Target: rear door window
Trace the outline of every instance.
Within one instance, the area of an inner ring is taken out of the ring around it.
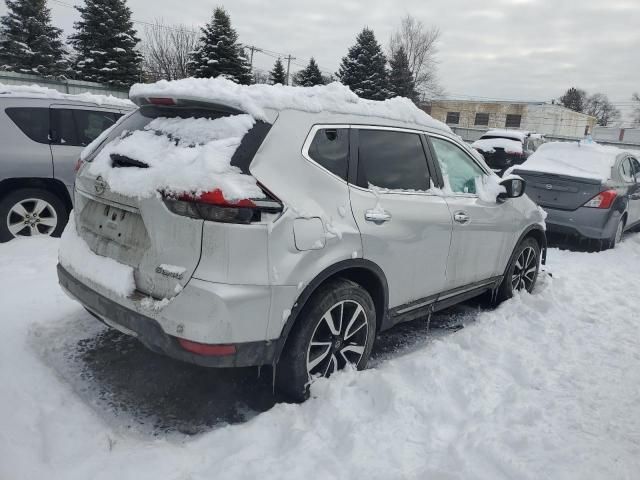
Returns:
[[[34,108],[12,107],[5,110],[9,117],[23,133],[35,142],[49,144],[49,108]]]
[[[426,191],[430,186],[430,179],[426,157],[419,134],[394,131],[360,129],[358,145],[358,172],[357,181],[358,185],[365,188],[376,187],[395,190],[403,190]]]
[[[481,177],[486,174],[475,162],[472,158],[459,147],[448,141],[432,136],[431,141],[446,183],[454,193],[477,194],[476,187],[476,179]]]
[[[631,161],[629,158],[625,158],[622,162],[620,166],[620,172],[621,176],[625,182],[630,183],[634,183],[634,173],[632,167]]]
[[[307,152],[311,159],[329,171],[345,180],[347,179],[347,175],[349,148],[349,129],[345,128],[324,128],[317,130]]]
[[[73,146],[85,146],[89,144],[105,130],[112,126],[122,114],[114,112],[66,108],[51,108],[51,143],[60,145]]]
[[[637,183],[640,183],[640,162],[635,158],[631,157],[630,160],[633,170],[633,174],[634,178]]]

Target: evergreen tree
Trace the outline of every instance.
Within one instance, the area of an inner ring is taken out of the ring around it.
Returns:
[[[269,76],[269,80],[271,84],[280,84],[284,85],[286,82],[286,75],[283,64],[279,57],[274,64],[274,68],[270,71]]]
[[[307,66],[297,74],[296,80],[296,84],[301,86],[308,87],[325,84],[324,79],[316,62],[312,56]]]
[[[577,112],[584,112],[587,105],[587,95],[585,91],[580,89],[574,88],[572,87],[566,91],[564,95],[560,99],[560,103],[567,108],[568,108]]]
[[[242,47],[238,44],[236,31],[232,28],[229,16],[222,7],[216,7],[211,22],[201,29],[202,34],[199,40],[199,45],[193,53],[190,63],[194,76],[203,78],[214,77],[221,75],[237,83],[248,85],[252,80],[251,69],[244,54]]]
[[[131,12],[126,4],[126,0],[85,0],[85,5],[76,7],[80,14],[81,20],[74,23],[76,32],[68,38],[78,55],[73,69],[78,79],[108,84],[119,87],[127,87],[140,80],[142,55],[135,49],[139,41],[131,19]]]
[[[339,70],[337,74],[342,83],[350,87],[352,91],[362,98],[377,100],[383,100],[390,97],[390,93],[388,89],[388,74],[386,68],[386,59],[379,44],[376,39],[372,30],[365,27],[356,39],[356,44],[349,49],[347,56],[343,57]]]
[[[8,12],[0,20],[0,69],[22,73],[35,74],[47,77],[61,75],[66,69],[65,53],[60,38],[62,30],[51,25],[50,12],[46,4],[46,0],[5,0]]]
[[[411,72],[407,55],[403,47],[399,46],[393,53],[389,63],[391,68],[389,78],[390,90],[394,96],[400,96],[408,98],[415,102],[418,100],[418,94],[415,88],[415,81]]]

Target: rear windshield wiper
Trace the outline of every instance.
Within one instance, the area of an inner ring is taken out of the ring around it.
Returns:
[[[143,162],[130,158],[130,157],[114,153],[110,155],[112,162],[112,168],[132,167],[143,168],[147,168],[150,166]]]

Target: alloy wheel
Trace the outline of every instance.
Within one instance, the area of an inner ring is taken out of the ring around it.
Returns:
[[[36,198],[29,198],[21,200],[11,207],[6,219],[7,228],[14,237],[21,236],[49,236],[54,232],[58,223],[58,219],[57,214],[53,206],[48,202],[44,200]]]
[[[533,247],[528,246],[522,250],[514,266],[511,283],[513,291],[525,289],[530,292],[535,281],[537,268],[537,254]]]
[[[327,310],[321,318],[312,335],[307,352],[307,372],[310,379],[317,376],[327,377],[349,364],[357,365],[364,354],[369,334],[369,326],[364,308],[357,301],[345,300],[335,304]]]

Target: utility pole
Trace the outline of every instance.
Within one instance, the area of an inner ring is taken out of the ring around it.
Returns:
[[[285,57],[287,60],[287,65],[286,80],[286,84],[288,85],[290,84],[289,80],[290,74],[290,64],[291,60],[295,60],[296,58],[297,57],[292,57],[290,53],[287,57]]]
[[[259,48],[251,45],[246,47],[250,50],[250,65],[252,69],[253,61],[254,51],[259,52],[263,51]]]

